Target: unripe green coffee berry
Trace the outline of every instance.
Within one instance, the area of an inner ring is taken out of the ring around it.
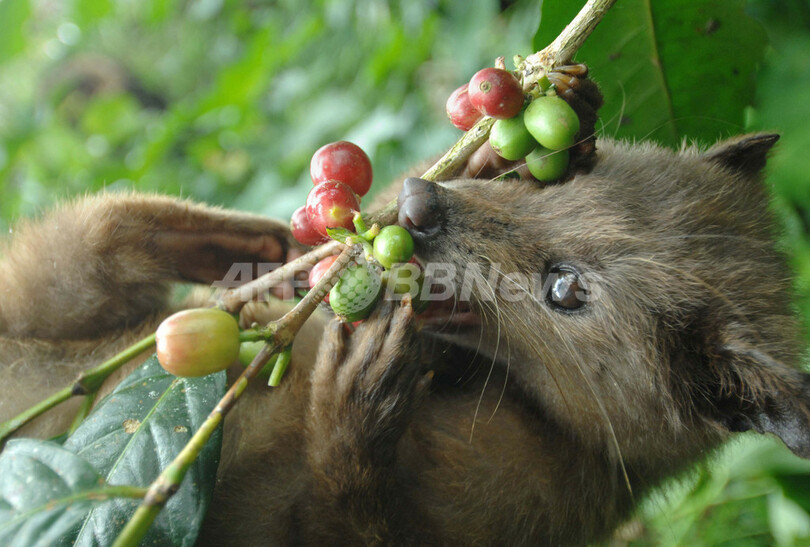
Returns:
[[[569,160],[569,154],[568,150],[553,151],[542,147],[538,147],[526,157],[527,166],[532,175],[539,181],[551,181],[559,178],[565,173]]]
[[[383,279],[388,292],[400,298],[407,294],[411,296],[413,309],[416,313],[420,313],[426,309],[430,301],[421,299],[425,279],[423,270],[416,264],[409,263],[399,265],[383,273]]]
[[[580,127],[579,119],[576,113],[565,100],[557,96],[543,96],[532,101],[525,111],[524,118],[525,126],[539,144],[552,150],[562,150],[572,146]]]
[[[261,350],[267,343],[263,341],[246,341],[241,343],[238,356],[239,362],[245,367],[249,366]],[[261,378],[269,378],[275,363],[275,358],[271,357],[268,362],[262,369],[257,376]]]
[[[341,278],[329,292],[329,303],[336,315],[343,321],[352,322],[367,318],[375,307],[382,291],[382,282],[379,274],[369,264],[352,264],[341,274]]]
[[[384,227],[375,238],[373,244],[373,252],[374,256],[385,268],[389,268],[394,264],[407,262],[413,256],[414,246],[413,240],[409,232],[400,226],[394,225],[390,225]]]
[[[496,153],[505,159],[510,161],[514,161],[522,159],[537,146],[537,142],[525,127],[523,114],[519,114],[513,118],[497,120],[493,125],[490,136],[490,144]]]
[[[157,356],[160,363],[166,371],[177,376],[193,377],[206,375],[226,369],[238,359],[240,345],[238,325],[236,319],[225,311],[214,308],[201,308],[181,311],[164,320],[157,329],[156,336]]]

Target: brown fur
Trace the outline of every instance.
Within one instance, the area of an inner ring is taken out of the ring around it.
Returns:
[[[215,498],[200,541],[211,544],[364,543],[499,544],[580,544],[605,538],[628,514],[644,492],[699,459],[733,432],[750,429],[778,434],[795,453],[810,457],[808,377],[795,368],[799,349],[784,263],[774,248],[759,172],[776,137],[758,134],[723,143],[703,154],[689,148],[677,153],[650,146],[600,142],[595,170],[561,185],[542,187],[531,181],[456,180],[436,189],[444,223],[438,236],[416,242],[420,259],[481,267],[470,302],[481,318],[480,328],[466,332],[452,328],[415,330],[410,308],[386,304],[350,337],[323,313],[312,318],[296,341],[290,374],[278,390],[254,385],[226,421],[224,446]],[[257,217],[221,212],[163,198],[107,195],[78,201],[17,230],[3,258],[4,284],[0,295],[2,419],[151,328],[167,310],[165,281],[180,279],[208,282],[220,278],[232,261],[281,261],[293,247],[283,226]],[[572,314],[549,307],[543,295],[502,277],[506,274],[545,274],[558,262],[575,266],[587,277],[596,299]],[[252,304],[243,312],[243,324],[278,316],[278,305]],[[529,295],[514,302],[486,285],[492,263],[498,265],[493,280]],[[39,435],[60,429],[69,413],[62,412],[37,426]],[[317,359],[313,351],[320,337],[324,339]]]

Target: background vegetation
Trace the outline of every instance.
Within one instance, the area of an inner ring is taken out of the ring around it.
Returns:
[[[11,230],[14,218],[31,215],[53,202],[84,192],[138,190],[175,194],[283,218],[302,202],[309,188],[308,163],[312,152],[324,143],[344,138],[360,144],[372,158],[378,183],[388,181],[411,164],[444,151],[460,134],[444,118],[444,101],[452,90],[497,56],[531,52],[541,13],[538,1],[428,0],[397,2],[390,0],[0,0],[0,229]],[[674,483],[645,502],[638,519],[628,525],[618,543],[714,545],[724,543],[754,545],[810,543],[810,468],[773,441],[752,436],[732,444],[704,468]],[[737,122],[718,127],[716,137],[757,129],[777,129],[784,137],[768,168],[774,206],[784,229],[783,241],[796,273],[797,308],[810,325],[810,181],[806,151],[810,148],[810,4],[805,0],[751,0],[746,9],[764,29],[771,44],[764,55],[750,59],[752,102]],[[722,84],[698,79],[692,83],[695,96],[706,102],[721,94]],[[620,119],[606,119],[605,135],[642,136],[622,133]],[[667,121],[649,135],[667,143]],[[625,93],[640,84],[624,81]]]

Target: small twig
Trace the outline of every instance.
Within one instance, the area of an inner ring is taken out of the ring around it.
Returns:
[[[524,59],[518,68],[518,72],[522,74],[524,91],[530,91],[545,74],[547,69],[568,63],[616,0],[589,0],[574,19],[550,45]],[[305,266],[312,266],[323,258],[335,254],[338,243],[333,241],[320,246],[282,267],[238,288],[227,291],[220,300],[219,306],[232,313],[237,313],[250,300],[292,277],[294,273]],[[449,151],[421,176],[424,180],[437,181],[446,180],[457,174],[469,158],[488,138],[495,119],[485,117],[463,135]],[[369,224],[377,223],[382,227],[395,223],[397,219],[397,200],[393,200],[369,218]]]
[[[486,116],[480,120],[469,130],[465,132],[461,139],[421,177],[426,180],[435,181],[445,180],[456,174],[475,151],[486,142],[495,120]]]
[[[239,287],[228,290],[221,296],[217,306],[233,314],[239,313],[246,303],[256,298],[282,282],[293,279],[295,274],[308,266],[312,266],[322,259],[337,253],[341,245],[335,240],[317,247],[311,251],[284,265],[258,278]]]
[[[67,432],[68,436],[72,435],[90,413],[97,396],[98,392],[96,392],[86,395],[81,403],[80,407],[75,416]]]
[[[336,241],[331,241],[318,247],[288,263],[258,278],[239,287],[228,290],[221,297],[217,305],[230,313],[239,313],[246,303],[258,297],[284,281],[292,279],[296,273],[308,266],[312,266],[322,259],[335,254],[342,244]],[[494,120],[490,118],[484,118],[462,136],[458,142],[422,176],[425,180],[438,181],[446,180],[458,172],[470,155],[482,145],[487,139]],[[396,198],[369,217],[367,224],[377,224],[381,227],[393,224],[397,221],[398,208]]]
[[[272,338],[272,332],[267,327],[259,327],[257,328],[253,328],[240,331],[239,338],[240,343],[247,342],[258,342],[267,341]]]
[[[90,395],[96,393],[106,378],[126,363],[154,345],[155,341],[155,334],[151,334],[117,354],[110,359],[90,369],[83,371],[73,383],[7,421],[0,423],[0,445],[4,442],[8,436],[27,423],[62,402],[76,395]]]
[[[529,92],[545,74],[548,69],[567,64],[571,61],[574,55],[593,31],[616,0],[589,0],[576,16],[557,37],[552,43],[542,50],[527,57],[518,68],[518,72],[522,73],[524,91]]]
[[[178,489],[188,469],[192,465],[207,441],[242,394],[247,386],[249,381],[257,376],[272,355],[292,343],[296,333],[314,311],[337,280],[341,273],[362,250],[361,244],[346,248],[311,291],[289,312],[277,321],[271,322],[267,327],[268,331],[274,333],[272,337],[238,378],[181,451],[150,486],[144,500],[116,539],[113,547],[133,546],[138,545],[165,504]]]
[[[0,424],[0,447],[5,439],[25,424],[62,402],[73,396],[73,385],[71,384],[42,401],[27,409],[16,416]]]
[[[84,371],[74,383],[73,392],[74,395],[87,395],[96,392],[101,386],[108,376],[117,370],[124,364],[128,362],[155,345],[155,334],[153,333],[125,349],[110,359],[95,367]]]

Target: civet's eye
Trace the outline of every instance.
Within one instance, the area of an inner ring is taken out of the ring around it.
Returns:
[[[588,294],[586,289],[580,279],[580,274],[573,267],[565,265],[559,265],[551,268],[549,272],[551,284],[547,298],[552,308],[561,311],[571,311],[581,308],[586,303]]]

